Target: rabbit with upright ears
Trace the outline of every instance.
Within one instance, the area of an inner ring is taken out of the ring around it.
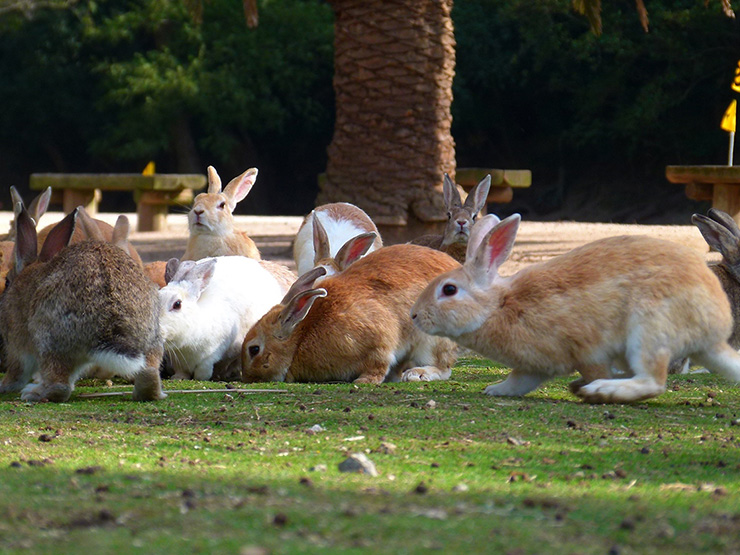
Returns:
[[[458,349],[452,341],[424,334],[414,327],[409,317],[410,307],[429,281],[439,274],[460,265],[450,257],[438,251],[414,245],[394,245],[370,253],[339,274],[323,281],[321,288],[314,288],[314,280],[327,271],[320,266],[299,277],[282,302],[263,316],[245,337],[242,353],[242,380],[246,382],[263,381],[311,382],[350,381],[357,383],[380,383],[384,381],[408,381],[448,379]]]
[[[471,230],[480,212],[485,207],[491,183],[491,178],[489,174],[479,182],[466,198],[463,204],[457,187],[446,172],[444,175],[443,190],[444,199],[447,210],[448,220],[443,235],[425,235],[414,239],[409,243],[427,246],[445,252],[462,264],[465,260],[466,250]]]
[[[293,247],[293,254],[299,276],[319,265],[325,265],[329,275],[341,270],[338,265],[345,266],[367,253],[375,251],[382,247],[382,240],[376,226],[369,216],[360,208],[350,203],[340,202],[320,205],[305,217],[297,233]],[[346,251],[337,259],[339,252],[348,241],[360,235],[369,238],[370,232],[374,235],[366,250],[358,256],[352,256],[351,261],[345,257]]]
[[[159,290],[161,331],[165,342],[165,347],[175,372],[173,378],[204,380],[215,379],[224,380],[239,379],[241,346],[247,331],[259,318],[280,301],[285,292],[276,278],[257,261],[241,256],[225,256],[203,259],[197,262],[172,259],[168,262],[165,274],[166,286]]]
[[[729,302],[718,280],[698,252],[678,244],[644,236],[620,236],[595,241],[547,261],[530,266],[511,276],[501,277],[497,271],[511,252],[521,217],[516,214],[500,222],[495,218],[484,217],[474,228],[464,266],[436,278],[421,295],[410,312],[414,323],[426,333],[445,336],[513,369],[505,381],[485,388],[488,395],[524,396],[550,378],[578,370],[583,377],[571,384],[572,391],[588,402],[630,402],[653,397],[664,392],[669,361],[688,356],[734,381],[740,381],[740,356],[726,343],[733,327]],[[621,380],[612,377],[612,364],[623,372]]]
[[[328,236],[319,218],[313,218],[315,262],[315,267],[323,267],[326,271],[325,275],[315,279],[314,285],[327,278],[342,272],[347,269],[350,265],[365,255],[369,250],[374,248],[378,235],[374,232],[363,233],[349,239],[332,255],[330,249]]]
[[[88,240],[67,247],[74,230],[78,210],[73,211],[51,230],[38,254],[35,222],[20,203],[16,207],[16,236],[15,265],[8,276],[8,287],[0,299],[0,328],[5,346],[7,371],[0,386],[0,392],[21,391],[21,399],[36,402],[45,400],[63,402],[69,398],[78,377],[91,367],[98,366],[125,377],[134,377],[133,399],[145,401],[163,398],[159,373],[163,344],[159,332],[156,290],[133,260],[119,248],[106,242]],[[40,374],[40,382],[28,384],[35,373]]]
[[[232,255],[240,255],[259,260],[261,257],[258,249],[254,242],[246,233],[235,228],[233,212],[237,204],[246,197],[255,183],[258,173],[257,168],[251,168],[235,178],[221,191],[221,180],[214,167],[208,166],[208,185],[207,192],[197,195],[188,214],[189,238],[182,260],[199,260],[203,258]]]

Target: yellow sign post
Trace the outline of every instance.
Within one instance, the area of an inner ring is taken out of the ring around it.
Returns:
[[[730,133],[730,140],[728,164],[731,167],[733,164],[734,138],[736,129],[737,113],[737,100],[732,100],[723,117],[720,126],[724,130]]]
[[[736,92],[740,93],[740,61],[738,61],[738,65],[735,69],[735,74],[733,82],[731,86],[732,90]]]

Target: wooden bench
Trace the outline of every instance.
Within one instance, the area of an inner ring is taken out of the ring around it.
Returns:
[[[478,168],[458,168],[456,171],[456,182],[468,193],[487,175],[491,174],[491,187],[487,199],[487,203],[509,203],[513,198],[513,188],[527,188],[531,186],[532,178],[531,170],[513,170]]]
[[[740,222],[740,166],[730,166],[701,165],[697,166],[666,166],[666,177],[671,183],[685,184],[685,194],[690,199],[699,201],[710,200],[713,208],[721,210],[731,215],[736,221]]]
[[[207,176],[198,174],[155,174],[151,175],[133,174],[77,174],[37,173],[30,176],[30,189],[41,190],[52,187],[52,202],[61,202],[64,212],[68,213],[81,204],[91,214],[96,214],[103,191],[132,191],[137,205],[137,231],[160,231],[166,229],[166,219],[169,205],[188,205],[192,203],[195,191],[202,189],[207,183]]]

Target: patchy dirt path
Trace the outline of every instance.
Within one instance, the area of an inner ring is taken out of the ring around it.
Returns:
[[[706,254],[708,259],[716,259],[717,255],[708,253],[708,248],[697,228],[691,225],[646,225],[567,222],[540,222],[522,221],[516,244],[509,260],[502,268],[502,274],[509,275],[530,264],[548,259],[590,241],[610,236],[644,234],[677,242],[697,249]],[[300,225],[302,216],[236,216],[237,226],[252,236],[265,259],[274,260],[295,268],[292,258],[292,240]],[[185,249],[188,234],[186,216],[181,213],[168,216],[168,230],[164,232],[132,232],[131,239],[145,262],[181,256]],[[0,211],[0,230],[7,230],[13,214]],[[61,219],[61,213],[48,213],[41,221],[42,226]],[[114,225],[117,214],[101,214],[96,216]],[[136,214],[127,214],[134,230],[136,223]]]

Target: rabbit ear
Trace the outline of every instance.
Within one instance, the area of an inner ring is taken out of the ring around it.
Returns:
[[[702,235],[711,248],[722,254],[725,259],[731,264],[740,261],[740,248],[738,244],[740,239],[731,232],[726,226],[700,214],[694,214],[691,219],[692,223],[697,226]]]
[[[15,217],[16,236],[14,254],[15,272],[20,273],[24,267],[33,262],[37,259],[37,235],[35,223],[26,210],[21,201],[14,205]]]
[[[180,265],[180,260],[176,258],[171,258],[166,262],[164,278],[166,284],[170,283],[177,272]]]
[[[22,198],[15,187],[14,186],[10,186],[10,191],[11,199],[15,210],[15,206],[19,203],[23,206],[25,206],[25,205]]]
[[[326,275],[326,270],[323,266],[319,266],[305,273],[297,278],[297,279],[290,288],[280,303],[280,304],[285,305],[295,296],[299,293],[312,288],[316,279],[325,275]]]
[[[325,289],[320,288],[303,291],[294,296],[282,310],[279,315],[278,320],[278,328],[274,334],[279,340],[283,340],[287,339],[295,328],[307,315],[316,300],[320,297],[326,297],[327,293]]]
[[[217,172],[213,166],[208,166],[207,170],[208,178],[208,184],[207,193],[212,194],[217,194],[221,192],[221,181],[220,177]]]
[[[495,214],[488,214],[476,222],[472,227],[466,251],[466,260],[472,260],[483,238],[494,226],[500,222],[500,220]]]
[[[314,264],[320,262],[318,261],[331,257],[330,250],[329,238],[323,225],[320,221],[315,211],[312,210],[313,218],[312,222],[313,232]]]
[[[740,239],[740,229],[736,221],[730,215],[723,211],[714,208],[710,208],[708,212],[709,217],[715,221],[722,224],[725,227],[736,237]]]
[[[119,215],[116,221],[113,231],[111,243],[120,248],[125,252],[129,254],[129,245],[130,223],[126,215]]]
[[[242,174],[230,181],[228,185],[224,189],[223,193],[228,198],[231,210],[233,211],[237,203],[244,199],[251,190],[256,181],[258,170],[257,168],[250,168]]]
[[[198,293],[198,295],[204,291],[209,284],[214,274],[216,263],[216,259],[210,259],[203,261],[201,261],[186,269],[186,273],[182,278],[194,284],[195,288]],[[181,264],[181,269],[185,265]]]
[[[480,181],[467,197],[463,206],[464,208],[468,209],[472,216],[476,216],[487,204],[487,199],[491,184],[491,176],[489,174]]]
[[[57,224],[52,229],[47,236],[39,254],[39,261],[46,262],[52,258],[65,247],[69,245],[71,239],[74,232],[78,215],[78,209],[76,208],[66,216]]]
[[[472,259],[466,259],[465,266],[470,272],[475,281],[482,286],[488,286],[498,274],[498,269],[507,259],[513,247],[521,218],[520,214],[513,214],[497,224],[484,236]]]
[[[339,250],[334,258],[339,270],[343,271],[360,258],[365,255],[372,246],[375,241],[377,234],[373,232],[368,232],[359,235],[347,241]]]
[[[52,191],[51,187],[47,187],[43,192],[33,199],[28,209],[29,214],[37,224],[42,216],[45,214],[48,209]]]
[[[78,213],[79,225],[84,232],[88,239],[100,241],[106,241],[100,229],[93,219],[87,212],[83,206],[78,206],[77,209]]]
[[[444,201],[447,209],[450,210],[453,208],[462,206],[461,198],[457,187],[446,172],[444,175],[443,188]]]

